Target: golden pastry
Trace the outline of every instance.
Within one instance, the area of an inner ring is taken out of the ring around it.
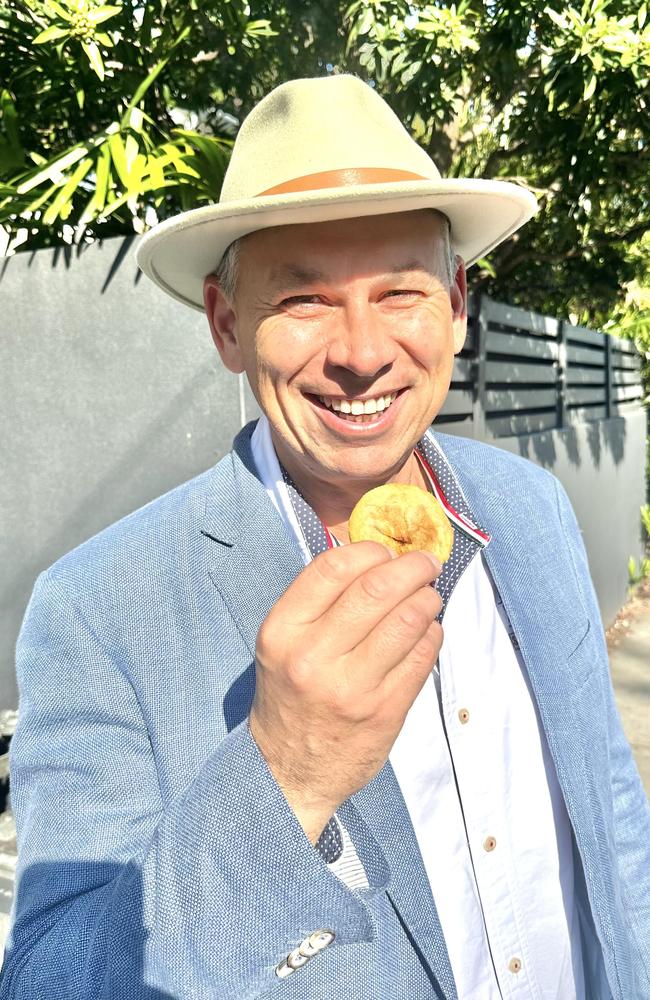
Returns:
[[[378,541],[400,554],[414,550],[431,551],[443,564],[449,557],[453,548],[454,530],[440,503],[434,496],[415,485],[399,484],[385,484],[369,491],[358,501],[351,514],[348,525],[350,542],[366,540]]]

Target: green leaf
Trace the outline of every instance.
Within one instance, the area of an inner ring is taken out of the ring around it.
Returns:
[[[83,88],[78,88],[75,93],[76,93],[77,102],[80,110],[83,110],[85,99],[85,92]]]
[[[59,184],[52,184],[51,186],[47,187],[41,195],[27,205],[21,214],[24,216],[28,213],[35,213],[44,203],[48,201],[53,193],[59,188]]]
[[[80,143],[64,154],[55,158],[48,163],[46,167],[19,184],[16,190],[19,195],[27,192],[41,183],[45,180],[50,180],[58,174],[61,174],[79,160],[86,156],[89,150],[89,145],[85,143]]]
[[[55,25],[51,25],[42,31],[32,40],[32,44],[37,45],[43,44],[50,41],[70,36],[70,29],[59,27]]]
[[[0,157],[2,161],[1,173],[8,173],[15,170],[23,165],[25,158],[25,153],[20,138],[16,108],[12,96],[8,90],[0,90],[0,108],[2,125],[4,129],[5,136],[0,138]]]
[[[109,137],[108,144],[112,160],[119,178],[124,188],[127,189],[129,183],[127,162],[125,149],[121,134],[115,133]]]
[[[588,82],[586,83],[583,94],[583,100],[587,101],[592,97],[595,91],[597,82],[597,77],[595,73],[591,75],[591,76]]]
[[[163,158],[158,156],[151,156],[148,160],[148,168],[150,181],[151,185],[154,190],[161,188],[165,185],[165,177],[163,167]]]
[[[108,142],[101,149],[96,166],[95,197],[99,211],[103,208],[108,194],[110,177],[111,155]]]
[[[114,16],[122,11],[122,6],[100,6],[88,10],[86,15],[92,24],[99,24]]]
[[[364,9],[362,14],[355,26],[356,33],[359,35],[363,35],[368,34],[375,22],[375,13],[371,6]]]
[[[44,7],[51,12],[64,20],[69,22],[73,20],[74,14],[60,5],[54,0],[44,0]]]
[[[475,262],[478,267],[482,270],[489,274],[492,278],[496,278],[497,274],[491,262],[486,258],[481,258]]]
[[[422,60],[416,60],[402,73],[400,82],[402,86],[406,86],[413,81],[422,69]]]
[[[104,67],[102,58],[98,46],[94,41],[87,42],[82,40],[81,45],[89,61],[92,68],[98,76],[100,80],[104,81]]]
[[[129,127],[133,129],[138,133],[142,133],[143,129],[143,120],[144,116],[143,111],[139,108],[135,107],[131,109],[129,120]]]
[[[259,20],[246,22],[246,34],[256,37],[271,37],[276,36],[280,33],[272,28],[270,21],[266,19],[261,19]]]
[[[564,16],[557,13],[556,11],[549,7],[544,8],[544,13],[559,27],[565,30],[567,26],[566,20]]]
[[[59,216],[63,219],[69,217],[70,211],[66,209],[78,187],[80,182],[92,166],[92,159],[88,158],[79,164],[73,173],[62,187],[57,195],[46,211],[43,217],[43,223],[50,226]]]
[[[640,30],[644,27],[647,15],[647,8],[645,2],[639,9],[637,16],[637,23]]]

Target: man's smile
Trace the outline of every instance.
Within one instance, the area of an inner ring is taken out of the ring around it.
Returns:
[[[403,388],[381,395],[367,395],[360,397],[326,396],[307,393],[303,394],[318,412],[326,426],[338,432],[358,434],[387,429],[393,422],[401,405],[401,401],[407,390]]]

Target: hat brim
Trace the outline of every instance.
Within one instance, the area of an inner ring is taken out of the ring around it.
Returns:
[[[267,196],[206,206],[186,212],[164,221],[142,237],[136,253],[137,263],[144,273],[168,294],[190,307],[203,311],[203,278],[215,271],[227,247],[237,239],[254,231],[272,227],[329,221],[434,208],[445,214],[450,219],[453,248],[469,266],[506,239],[529,220],[537,210],[537,202],[531,191],[510,182],[460,179],[443,179],[436,181],[412,181],[341,187]]]

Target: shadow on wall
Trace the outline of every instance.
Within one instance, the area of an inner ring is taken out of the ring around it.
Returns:
[[[601,421],[591,421],[581,425],[583,432],[582,440],[576,428],[570,426],[563,429],[518,437],[518,447],[520,455],[530,459],[547,469],[553,469],[563,456],[557,454],[557,443],[561,441],[570,464],[578,470],[582,465],[585,439],[595,468],[600,468],[601,459],[604,452],[609,452],[616,467],[623,462],[625,457],[626,421],[622,417]]]
[[[107,275],[101,290],[102,294],[106,292],[116,274],[128,255],[136,238],[134,234],[119,240],[110,240],[111,245],[115,241],[115,255],[112,262],[108,266]],[[67,246],[59,246],[54,249],[51,266],[54,270],[60,263],[68,270],[74,260],[79,258],[86,251],[90,248],[91,244],[84,244],[75,247]],[[134,285],[137,285],[142,275],[141,270],[135,269]],[[30,254],[29,263],[30,267],[34,260],[36,251]],[[99,247],[104,247],[104,241],[98,240]]]

